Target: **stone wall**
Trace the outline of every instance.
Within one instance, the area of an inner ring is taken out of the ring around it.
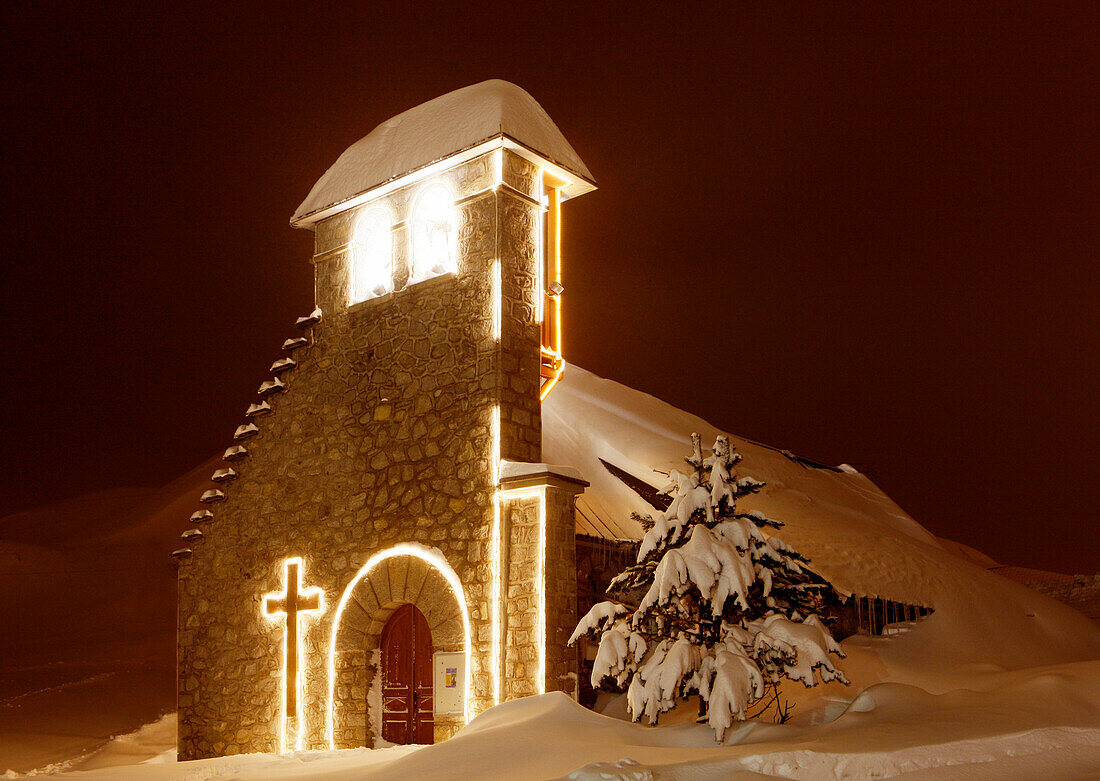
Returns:
[[[575,495],[587,484],[549,473],[502,482],[502,538],[507,541],[502,559],[504,607],[502,626],[503,648],[502,693],[505,700],[548,691],[563,691],[576,698],[577,653],[566,644],[576,623]]]
[[[282,696],[283,621],[262,615],[262,595],[283,590],[282,561],[301,555],[303,586],[323,589],[326,609],[320,616],[302,619],[302,746],[327,748],[327,665],[335,606],[370,556],[405,541],[436,548],[461,581],[472,633],[473,713],[492,705],[490,536],[494,521],[493,411],[500,410],[502,458],[538,462],[540,446],[537,232],[539,221],[537,168],[505,152],[505,186],[495,187],[494,162],[489,154],[438,175],[458,197],[459,272],[408,286],[408,208],[425,181],[388,195],[381,204],[393,215],[395,293],[348,306],[349,237],[359,209],[320,222],[316,231],[316,299],[325,316],[311,331],[311,344],[294,352],[297,367],[281,376],[286,386],[268,397],[272,412],[254,420],[260,432],[243,443],[249,455],[232,463],[237,476],[222,484],[227,499],[213,505],[214,515],[191,559],[181,565],[179,589],[179,757],[183,759],[279,749]],[[366,659],[386,611],[411,594],[405,589],[374,607],[354,626],[363,638],[362,677],[341,678],[340,691],[353,701],[340,705],[338,745],[369,743],[376,729],[361,711],[371,675]],[[493,263],[501,263],[501,339],[494,338]]]
[[[541,541],[540,532],[540,497],[536,495],[507,502],[503,513],[504,519],[503,539],[508,543],[504,550],[502,566],[505,577],[503,591],[506,607],[504,612],[502,636],[504,640],[502,683],[503,700],[507,700],[539,693],[538,681],[539,663],[538,644],[540,640],[539,616],[542,593],[539,582],[542,574],[539,570]]]
[[[578,485],[564,485],[557,482],[547,491],[547,528],[545,558],[546,562],[546,635],[545,640],[547,657],[545,673],[545,690],[550,691],[562,691],[577,699],[578,695],[577,678],[578,670],[576,649],[566,645],[577,623],[577,587],[575,497],[583,488]]]

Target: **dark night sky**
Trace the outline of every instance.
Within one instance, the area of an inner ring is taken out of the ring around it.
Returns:
[[[537,4],[530,13],[412,10],[361,2],[346,9],[192,4],[126,6],[20,4],[17,18],[4,11],[4,333],[0,513],[99,488],[165,482],[224,448],[295,317],[312,308],[311,235],[287,227],[293,209],[340,152],[384,119],[444,92],[494,76],[515,81],[539,100],[596,175],[601,189],[566,206],[566,356],[575,363],[669,401],[736,433],[827,462],[856,464],[932,532],[973,545],[1004,562],[1072,572],[1100,570],[1097,533],[1099,222],[1097,6],[936,4],[822,11],[814,4],[656,17],[628,4],[605,12]]]

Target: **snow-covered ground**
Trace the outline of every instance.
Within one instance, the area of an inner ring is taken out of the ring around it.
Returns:
[[[127,781],[192,781],[222,778],[247,779],[306,778],[334,781],[368,778],[383,781],[402,779],[598,779],[703,781],[709,779],[791,778],[802,779],[904,777],[908,779],[1095,779],[1100,770],[1100,661],[975,676],[971,688],[935,695],[905,684],[879,684],[860,693],[851,701],[824,699],[785,725],[747,723],[718,747],[708,726],[682,724],[653,729],[593,713],[557,693],[505,703],[477,717],[452,740],[435,746],[297,753],[283,756],[255,754],[183,763],[172,762],[172,722],[169,718],[115,742],[83,766],[90,769],[62,775],[68,778]]]
[[[0,771],[71,765],[100,749],[110,736],[130,732],[175,709],[175,566],[169,556],[200,491],[209,483],[213,460],[161,489],[111,490],[0,518],[0,590],[7,595],[0,611]]]
[[[787,524],[780,536],[812,559],[814,568],[845,591],[931,606],[936,613],[890,637],[853,637],[844,642],[843,668],[853,684],[787,689],[796,706],[794,721],[781,725],[752,723],[731,731],[725,746],[715,746],[712,731],[675,712],[657,730],[623,722],[621,702],[612,701],[600,716],[554,694],[503,704],[479,716],[453,739],[439,746],[233,757],[185,763],[174,762],[174,565],[168,557],[216,463],[211,461],[163,489],[106,492],[0,519],[0,586],[6,596],[0,615],[0,771],[42,769],[90,779],[332,778],[595,778],[656,779],[878,777],[903,774],[908,778],[1100,778],[1100,628],[1066,606],[989,571],[979,554],[949,550],[858,472],[812,469],[773,449],[732,436],[744,459],[739,472],[767,482],[766,490],[743,503]],[[600,457],[655,485],[663,480],[651,470],[678,464],[692,430],[711,442],[718,431],[704,421],[650,397],[571,366],[545,406],[544,460],[576,467],[592,484],[580,501],[582,531],[625,536],[638,534],[629,513],[652,509],[599,463]]]

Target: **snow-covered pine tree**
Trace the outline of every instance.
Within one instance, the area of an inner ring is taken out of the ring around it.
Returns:
[[[724,435],[717,438],[710,455],[704,459],[699,434],[692,434],[693,448],[686,473],[672,470],[669,484],[660,492],[672,496],[671,506],[656,518],[635,515],[646,530],[635,562],[615,578],[607,592],[620,600],[600,602],[579,622],[569,644],[584,636],[600,639],[591,679],[594,688],[626,689],[628,708],[635,722],[646,716],[650,724],[691,694],[700,695],[700,711],[720,742],[735,719],[744,720],[751,705],[776,699],[780,682],[785,677],[813,687],[820,680],[848,682],[828,655],[844,656],[818,614],[827,602],[838,598],[831,585],[805,567],[809,560],[771,534],[783,525],[757,512],[737,512],[736,499],[759,490],[764,484],[746,476],[738,478],[733,468],[741,459]]]

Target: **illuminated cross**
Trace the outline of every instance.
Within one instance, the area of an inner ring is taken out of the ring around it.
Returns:
[[[315,613],[323,610],[323,591],[319,588],[302,589],[301,580],[301,558],[293,558],[285,560],[285,592],[267,594],[264,599],[264,613],[269,616],[285,615],[284,654],[285,661],[284,680],[285,713],[287,721],[291,723],[295,737],[293,743],[298,744],[298,708],[300,636],[298,625],[298,613]]]

